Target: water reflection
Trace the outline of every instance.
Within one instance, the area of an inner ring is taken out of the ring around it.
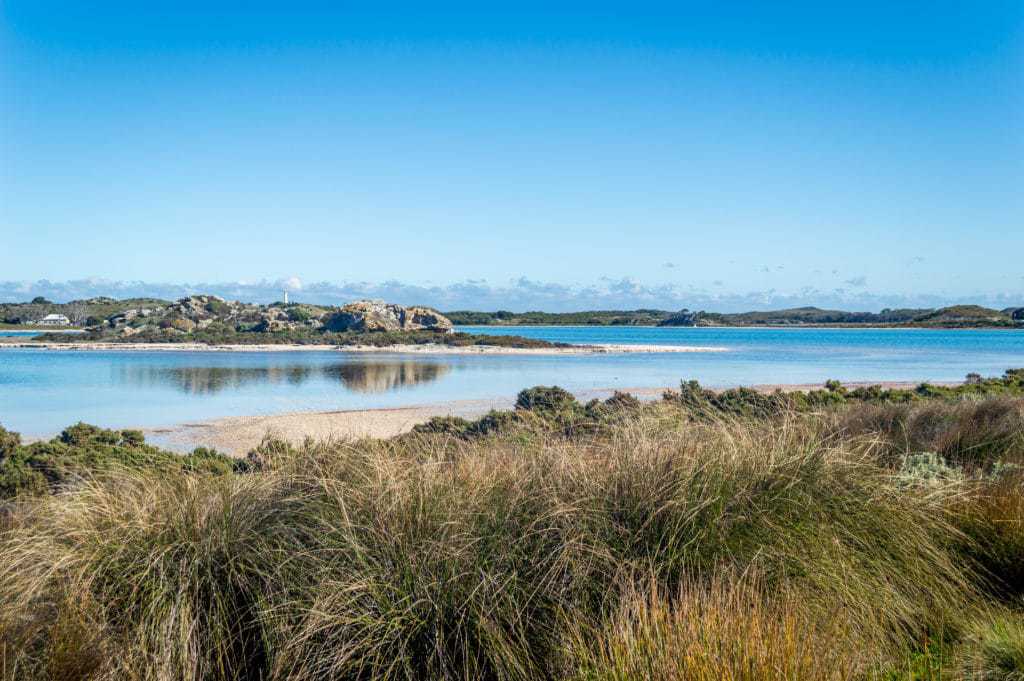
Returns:
[[[390,362],[358,363],[346,363],[330,365],[322,367],[324,376],[338,379],[348,388],[356,392],[369,393],[378,393],[390,391],[404,386],[432,382],[440,378],[451,370],[451,365],[447,364],[410,361],[395,361]]]
[[[160,384],[171,385],[184,393],[197,395],[218,393],[230,389],[237,389],[250,384],[285,384],[297,386],[314,379],[339,382],[351,391],[363,393],[382,393],[409,386],[435,381],[451,371],[451,366],[447,364],[409,360],[338,363],[321,365],[297,364],[262,366],[122,366],[119,371],[121,382],[136,385],[149,385]]]

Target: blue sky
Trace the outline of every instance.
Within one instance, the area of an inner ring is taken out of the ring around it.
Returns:
[[[75,281],[76,290],[104,292],[136,282],[346,291],[451,291],[487,307],[544,304],[553,309],[601,303],[763,307],[783,303],[870,305],[971,300],[1024,304],[1024,5],[1017,2],[701,3],[510,3],[497,10],[488,3],[118,2],[91,3],[9,0],[0,4],[0,237],[0,297]]]

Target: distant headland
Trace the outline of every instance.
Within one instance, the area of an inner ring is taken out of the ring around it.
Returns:
[[[609,310],[554,313],[534,311],[518,313],[505,311],[491,312],[459,311],[447,312],[446,316],[456,325],[514,326],[537,325],[607,325],[709,327],[910,327],[933,328],[1024,328],[1024,306],[997,310],[975,305],[957,305],[942,308],[886,309],[878,313],[831,310],[814,307],[803,307],[771,311],[757,311],[738,313],[721,313],[704,311],[643,309],[624,311]]]

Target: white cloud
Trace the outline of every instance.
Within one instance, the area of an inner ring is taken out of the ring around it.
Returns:
[[[694,288],[691,284],[646,284],[630,278],[615,279],[605,278],[594,284],[572,286],[522,277],[503,284],[494,284],[477,279],[441,285],[418,285],[393,280],[382,282],[333,282],[297,283],[294,299],[305,302],[337,305],[363,298],[381,299],[404,304],[423,304],[450,311],[459,309],[524,311],[531,310],[564,311],[592,309],[629,309],[642,308],[708,310],[725,312],[776,309],[808,305],[862,311],[876,311],[886,307],[936,307],[958,303],[975,303],[999,308],[1024,306],[1024,292],[954,296],[925,294],[909,295],[879,295],[864,290],[866,278],[854,277],[848,287],[822,290],[807,286],[792,293],[771,289],[743,293],[722,291],[722,280],[715,280],[711,291]],[[154,283],[135,281],[98,280],[55,281],[0,281],[0,303],[25,301],[40,295],[57,302],[101,296],[121,298],[146,296],[173,299],[195,293],[212,293],[226,298],[265,303],[276,301],[289,280],[264,280],[247,283]]]

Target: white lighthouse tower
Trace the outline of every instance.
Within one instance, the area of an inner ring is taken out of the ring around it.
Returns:
[[[286,306],[288,303],[288,294],[287,290],[283,290],[283,302]]]

